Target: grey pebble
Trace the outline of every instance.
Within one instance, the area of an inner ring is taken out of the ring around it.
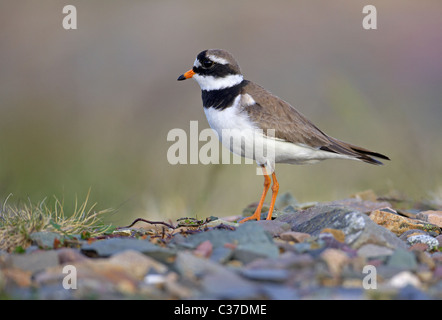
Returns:
[[[410,236],[407,238],[407,244],[412,245],[419,243],[423,243],[427,245],[428,245],[429,250],[437,249],[439,246],[439,241],[435,238],[429,235],[421,234],[420,235],[416,235]]]

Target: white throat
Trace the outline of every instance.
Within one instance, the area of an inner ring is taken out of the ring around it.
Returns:
[[[222,78],[216,78],[212,76],[206,76],[195,74],[193,77],[197,82],[200,85],[201,89],[206,91],[217,90],[228,88],[240,84],[243,80],[243,76],[240,74],[232,75],[228,75]]]

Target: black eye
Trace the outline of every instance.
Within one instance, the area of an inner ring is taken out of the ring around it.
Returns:
[[[213,66],[214,64],[214,62],[208,59],[204,59],[201,64],[202,64],[202,67],[206,69],[207,69]]]

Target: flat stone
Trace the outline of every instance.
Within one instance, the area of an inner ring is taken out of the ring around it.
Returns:
[[[442,228],[442,211],[436,211],[430,210],[428,211],[424,211],[420,212],[417,216],[417,218],[430,223],[436,225],[441,228]]]
[[[279,234],[280,238],[285,241],[293,241],[296,243],[298,243],[303,242],[309,238],[311,238],[310,234],[301,232],[290,231]]]
[[[207,275],[207,274],[220,273],[226,274],[232,272],[224,266],[219,264],[216,262],[209,259],[198,257],[194,255],[188,251],[179,251],[177,254],[176,259],[174,264],[176,269],[183,277],[191,280],[195,280],[203,277]]]
[[[439,241],[435,238],[431,236],[427,235],[420,234],[418,235],[414,235],[410,236],[407,238],[407,242],[409,245],[413,245],[417,244],[422,243],[427,245],[429,251],[436,249],[439,247]]]
[[[61,248],[56,250],[60,264],[76,263],[84,261],[88,259],[90,259],[89,258],[82,254],[79,249],[67,248]]]
[[[247,278],[251,280],[262,281],[279,282],[283,282],[287,281],[288,278],[290,273],[286,270],[282,269],[275,269],[271,268],[273,269],[247,269],[241,270],[240,274],[246,278]]]
[[[242,278],[238,275],[234,273],[222,274],[219,273],[215,274],[210,274],[204,277],[201,281],[202,293],[201,297],[213,299],[256,299],[260,297],[261,293],[258,286],[251,281]]]
[[[252,262],[246,265],[246,268],[251,269],[268,269],[272,268],[276,269],[293,270],[291,269],[297,270],[305,268],[309,268],[313,266],[315,262],[314,258],[309,254],[296,254],[292,252],[283,252],[279,257],[270,259],[259,259]]]
[[[144,254],[140,252],[132,250],[127,250],[116,254],[105,261],[116,266],[120,266],[124,268],[128,272],[136,277],[136,278],[141,279],[149,272],[154,272],[158,274],[163,274],[167,272],[168,268],[163,264],[157,261],[151,257]]]
[[[324,228],[329,228],[343,231],[345,238],[345,243],[354,249],[357,249],[367,243],[371,243],[395,249],[396,247],[407,248],[406,244],[402,241],[394,234],[384,228],[379,226],[375,223],[364,213],[345,207],[339,207],[336,205],[331,206],[327,205],[320,205],[305,210],[294,213],[286,213],[277,218],[278,220],[289,223],[294,231],[308,233],[312,235],[319,235]]]
[[[280,234],[290,230],[291,229],[290,225],[284,222],[279,221],[275,220],[261,220],[256,222],[266,231],[271,235],[274,237],[280,235]]]
[[[214,248],[211,255],[210,256],[210,260],[223,264],[227,263],[233,256],[233,250],[229,248],[223,247],[217,247],[215,248]]]
[[[20,269],[25,271],[29,271],[33,273],[39,271],[43,270],[50,267],[57,266],[59,263],[58,255],[56,251],[39,251],[29,254],[13,254],[9,255],[8,259],[10,259],[9,263],[12,267]]]
[[[390,212],[379,210],[374,210],[369,216],[375,223],[389,230],[399,236],[403,233],[409,230],[413,229],[417,229],[425,231],[432,231],[440,233],[440,228],[437,226],[421,220],[407,218]]]
[[[350,209],[368,214],[372,211],[388,207],[392,207],[390,203],[385,201],[376,202],[354,198],[345,199],[322,203],[323,206],[327,206],[346,207]]]
[[[108,257],[121,252],[128,250],[133,250],[138,251],[160,261],[164,261],[171,257],[175,255],[174,250],[167,248],[163,248],[158,246],[151,243],[147,240],[143,240],[131,238],[111,238],[109,239],[99,240],[94,242],[90,244],[84,244],[81,248],[81,252],[88,256]]]
[[[365,244],[359,248],[357,252],[358,256],[361,256],[367,258],[373,258],[385,256],[390,256],[392,255],[394,251],[392,249],[377,245],[373,244]]]
[[[394,252],[390,257],[387,263],[387,266],[392,267],[393,267],[404,270],[412,270],[412,271],[416,270],[418,266],[416,256],[411,252],[400,248],[394,251]]]
[[[30,234],[30,240],[31,238],[33,244],[36,245],[41,248],[46,249],[52,249],[54,245],[54,241],[57,240],[61,240],[62,238],[63,237],[59,234],[54,232],[40,231],[42,232],[35,232]]]
[[[257,248],[256,246],[247,244],[246,245],[242,245],[237,247],[233,251],[232,259],[238,260],[239,261],[244,264],[246,264],[257,259],[259,259],[267,257],[275,257],[279,254],[273,249],[277,249],[277,247],[272,247],[270,251],[269,249],[271,248],[264,248],[265,251],[260,252]]]
[[[247,263],[256,258],[271,257],[276,257],[279,253],[278,247],[274,243],[271,237],[258,222],[253,221],[251,222],[246,222],[234,230],[215,229],[190,235],[186,238],[184,247],[189,248],[195,248],[205,241],[210,241],[214,250],[219,247],[224,247],[227,245],[231,244],[233,252],[232,251],[233,258],[239,260],[244,263]],[[183,247],[183,242],[179,244]]]
[[[402,233],[399,237],[402,240],[406,242],[408,237],[410,236],[422,234],[420,235],[428,235],[428,232],[418,229],[411,229]]]

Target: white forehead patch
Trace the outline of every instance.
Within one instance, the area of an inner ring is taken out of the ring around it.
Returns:
[[[199,60],[198,59],[197,57],[194,62],[194,66],[198,68],[199,66],[200,68],[201,64]]]
[[[211,55],[206,56],[212,61],[217,63],[220,64],[224,65],[228,64],[228,61],[225,59],[217,56]]]

